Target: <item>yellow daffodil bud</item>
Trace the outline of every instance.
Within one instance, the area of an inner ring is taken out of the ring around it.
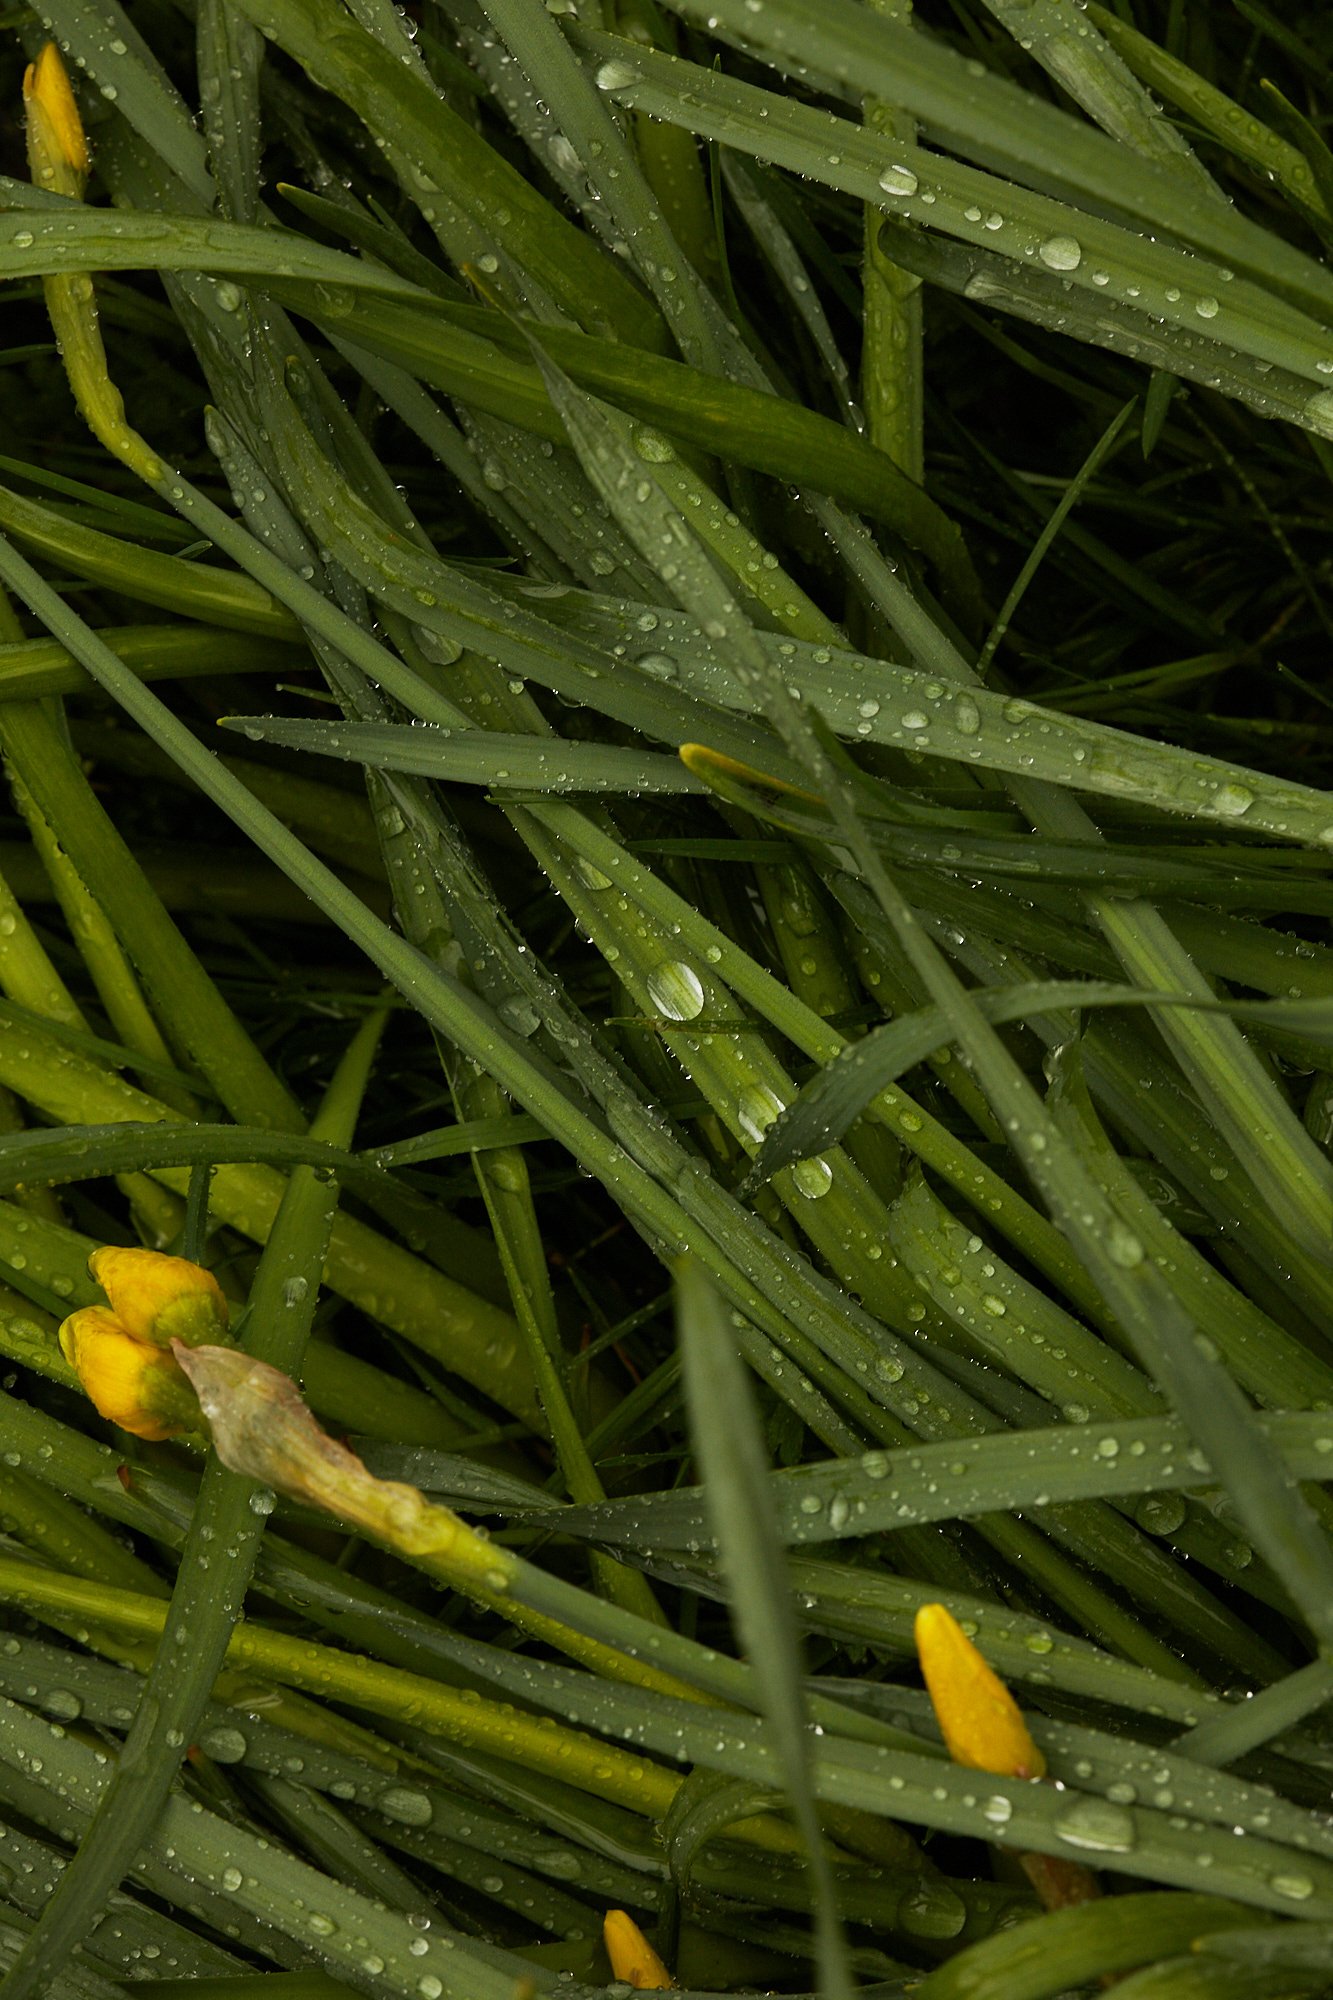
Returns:
[[[143,479],[155,484],[165,475],[163,463],[127,421],[122,398],[110,376],[98,318],[95,288],[91,275],[78,269],[65,273],[50,273],[43,278],[43,291],[62,360],[78,408],[101,443]],[[26,141],[30,172],[35,185],[81,202],[90,166],[88,147],[69,79],[56,44],[48,42],[25,74]]]
[[[669,1990],[674,1984],[665,1966],[639,1928],[624,1910],[609,1910],[604,1918],[603,1937],[615,1980],[627,1983],[637,1990]]]
[[[1011,1694],[946,1608],[938,1603],[921,1606],[915,1617],[915,1638],[924,1678],[946,1746],[955,1763],[1014,1778],[1038,1778],[1045,1774],[1045,1759],[1031,1737],[1021,1713]]]
[[[87,143],[69,77],[55,42],[46,42],[36,61],[27,68],[23,85],[27,123],[27,141],[30,169],[35,183],[80,200],[91,165]]]
[[[98,1413],[136,1436],[158,1441],[201,1426],[197,1401],[171,1355],[164,1349],[134,1338],[110,1310],[93,1305],[71,1314],[58,1329],[61,1348]]]
[[[109,1299],[111,1308],[125,1332],[136,1339],[166,1348],[174,1338],[188,1346],[225,1341],[228,1327],[228,1304],[213,1274],[186,1259],[146,1250],[108,1246],[97,1249],[89,1258],[89,1271]]]

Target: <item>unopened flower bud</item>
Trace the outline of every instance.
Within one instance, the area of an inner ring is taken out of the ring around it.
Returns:
[[[72,1313],[59,1328],[60,1347],[99,1414],[138,1437],[158,1441],[201,1426],[197,1400],[169,1352],[132,1336],[109,1309],[93,1305]]]
[[[46,42],[34,63],[26,69],[23,87],[27,125],[27,139],[30,167],[35,183],[80,200],[91,165],[84,130],[65,66],[55,42]]]
[[[94,1251],[89,1260],[89,1272],[103,1289],[122,1328],[134,1338],[166,1348],[174,1338],[189,1346],[226,1341],[228,1322],[227,1301],[211,1272],[188,1260],[142,1249],[107,1246]]]
[[[665,1965],[634,1921],[624,1910],[607,1911],[603,1926],[604,1943],[615,1980],[624,1982],[638,1990],[669,1990],[674,1984]]]
[[[946,1746],[954,1762],[998,1775],[1029,1779],[1044,1776],[1046,1765],[1011,1694],[943,1604],[921,1606],[915,1618],[915,1638],[924,1678]]]

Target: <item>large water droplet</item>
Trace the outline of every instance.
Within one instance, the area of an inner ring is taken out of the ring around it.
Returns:
[[[833,1180],[832,1169],[822,1157],[817,1156],[795,1162],[792,1168],[792,1180],[798,1191],[808,1199],[817,1199],[828,1192]]]
[[[896,1921],[898,1927],[908,1935],[926,1938],[951,1938],[957,1936],[966,1920],[966,1909],[958,1895],[941,1882],[922,1885],[907,1895],[899,1905]]]
[[[596,73],[596,87],[605,92],[612,92],[627,88],[640,80],[640,73],[631,65],[621,60],[611,59],[601,65]]]
[[[679,677],[679,663],[671,656],[662,652],[649,652],[636,658],[633,663],[637,669],[659,680],[673,680]]]
[[[756,1143],[761,1142],[769,1127],[773,1124],[784,1108],[782,1102],[770,1088],[761,1085],[747,1087],[740,1095],[737,1102],[737,1118],[742,1134]]]
[[[907,166],[895,163],[886,168],[879,177],[879,186],[886,194],[900,196],[910,196],[916,193],[919,185],[918,176]]]
[[[432,1821],[432,1811],[430,1800],[426,1793],[410,1787],[392,1786],[379,1795],[375,1802],[379,1813],[402,1824],[413,1826],[426,1826]]]
[[[1122,1853],[1132,1850],[1137,1841],[1137,1829],[1131,1812],[1106,1800],[1085,1796],[1058,1815],[1055,1824],[1060,1839],[1069,1845],[1092,1851]]]
[[[668,960],[661,963],[650,972],[647,979],[647,991],[652,1004],[659,1014],[670,1020],[692,1020],[702,1012],[705,998],[702,982],[692,968],[684,962]]]
[[[237,1729],[223,1726],[207,1730],[199,1738],[199,1748],[216,1762],[226,1764],[239,1762],[245,1757],[248,1746],[246,1737]]]
[[[1276,1874],[1269,1878],[1269,1885],[1275,1893],[1294,1901],[1303,1901],[1313,1894],[1314,1884],[1309,1876],[1292,1872]]]
[[[1040,261],[1050,269],[1064,272],[1075,270],[1081,262],[1082,252],[1080,244],[1073,237],[1058,235],[1047,239],[1039,245],[1037,254]]]
[[[1143,1244],[1135,1232],[1117,1219],[1109,1225],[1106,1237],[1106,1248],[1111,1261],[1123,1268],[1132,1269],[1142,1263],[1145,1254]]]
[[[1213,810],[1223,817],[1241,817],[1248,811],[1254,800],[1254,794],[1247,786],[1235,783],[1224,783],[1219,785],[1213,795]]]
[[[1185,1500],[1177,1493],[1163,1492],[1145,1496],[1138,1504],[1135,1510],[1136,1523],[1147,1532],[1154,1535],[1169,1535],[1175,1533],[1185,1521],[1187,1510]]]

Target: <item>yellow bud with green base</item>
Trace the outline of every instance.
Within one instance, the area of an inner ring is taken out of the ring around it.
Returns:
[[[89,1257],[89,1272],[107,1295],[112,1310],[126,1332],[136,1339],[166,1348],[175,1339],[188,1346],[226,1342],[229,1316],[226,1299],[212,1273],[187,1259],[141,1249],[104,1246]]]
[[[29,158],[35,182],[74,199],[81,199],[91,164],[83,127],[67,72],[56,45],[49,41],[26,71],[23,84]]]
[[[98,1413],[124,1430],[147,1440],[158,1441],[202,1428],[197,1399],[168,1351],[131,1335],[115,1314],[105,1307],[90,1306],[69,1315],[59,1328],[59,1345]]]

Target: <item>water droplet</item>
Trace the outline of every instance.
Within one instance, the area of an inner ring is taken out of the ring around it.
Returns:
[[[613,92],[630,87],[640,80],[640,73],[631,65],[621,60],[611,59],[601,65],[596,73],[596,87],[605,92]]]
[[[633,664],[638,670],[660,680],[672,680],[677,678],[679,673],[678,661],[663,652],[650,652],[635,659]]]
[[[1254,794],[1247,786],[1234,783],[1225,783],[1218,786],[1213,795],[1213,810],[1223,817],[1240,817],[1248,811],[1254,800]]]
[[[375,1801],[379,1813],[400,1823],[411,1826],[424,1826],[430,1824],[432,1817],[431,1803],[426,1793],[410,1787],[390,1786]]]
[[[1055,1826],[1060,1839],[1070,1846],[1093,1851],[1120,1853],[1131,1851],[1136,1844],[1137,1834],[1135,1822],[1130,1811],[1107,1800],[1085,1796],[1057,1816]]]
[[[766,1086],[748,1086],[739,1096],[737,1104],[737,1118],[742,1134],[756,1143],[761,1142],[765,1134],[784,1108],[781,1100]]]
[[[879,177],[879,186],[887,195],[905,197],[916,194],[919,184],[918,175],[905,165],[895,163],[886,168]]]
[[[245,1757],[248,1746],[246,1737],[237,1729],[223,1726],[207,1730],[199,1738],[199,1748],[216,1762],[226,1764],[239,1762]]]
[[[694,1019],[702,1012],[705,998],[702,982],[692,968],[684,962],[667,960],[655,967],[647,977],[647,990],[650,1001],[658,1013],[668,1019],[680,1021]]]
[[[991,1825],[1004,1826],[1012,1816],[1012,1802],[1005,1796],[995,1795],[984,1800],[981,1809],[982,1815]]]
[[[978,706],[971,696],[964,694],[956,697],[954,703],[954,723],[959,732],[965,735],[977,734],[981,726],[981,718]]]
[[[1269,1885],[1276,1894],[1295,1901],[1302,1901],[1313,1895],[1314,1885],[1309,1876],[1295,1873],[1280,1873],[1269,1878]]]
[[[1039,260],[1050,269],[1060,271],[1071,271],[1077,269],[1081,261],[1082,253],[1081,247],[1077,240],[1069,236],[1057,235],[1045,240],[1039,245],[1037,253]]]
[[[241,1870],[232,1864],[224,1869],[220,1878],[222,1888],[229,1892],[236,1892],[242,1887],[244,1878]]]
[[[1114,1219],[1108,1228],[1106,1236],[1106,1248],[1111,1261],[1122,1268],[1131,1269],[1142,1263],[1145,1254],[1143,1244],[1135,1232],[1119,1221]]]
[[[497,1007],[498,1016],[512,1032],[525,1038],[535,1034],[540,1024],[540,1016],[535,1006],[525,994],[513,994],[501,1000]]]
[[[1219,313],[1219,301],[1211,295],[1205,295],[1196,302],[1195,311],[1198,316],[1205,319],[1211,319]]]
[[[810,1199],[819,1198],[828,1192],[833,1180],[832,1169],[822,1157],[817,1156],[795,1162],[791,1170],[793,1183],[802,1195]]]

